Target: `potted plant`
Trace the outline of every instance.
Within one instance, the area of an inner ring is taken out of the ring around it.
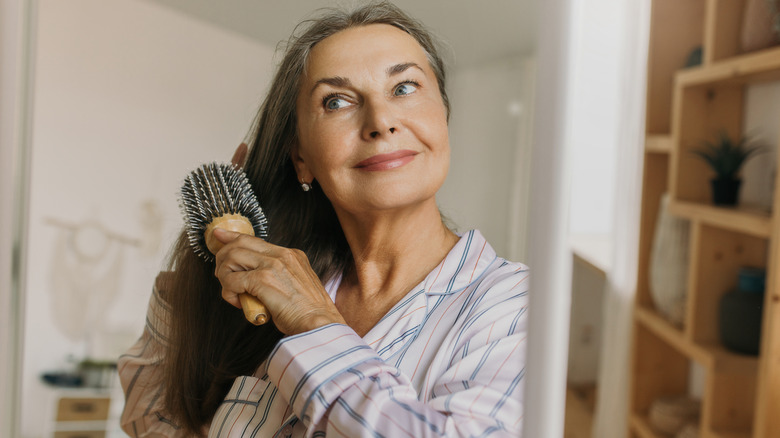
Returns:
[[[765,150],[763,146],[757,144],[747,136],[742,136],[735,140],[730,137],[725,131],[720,131],[715,142],[704,141],[701,147],[691,150],[695,154],[705,160],[717,176],[711,180],[713,201],[714,205],[732,206],[737,204],[739,191],[741,183],[739,172],[742,166],[748,159]]]

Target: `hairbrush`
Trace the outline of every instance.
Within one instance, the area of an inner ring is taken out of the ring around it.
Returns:
[[[214,256],[224,245],[213,236],[213,229],[219,228],[259,237],[263,239],[267,239],[267,221],[245,173],[239,168],[230,164],[210,163],[201,166],[188,175],[181,190],[180,205],[185,221],[185,227],[190,245],[196,254],[208,261],[214,261]],[[268,321],[269,315],[263,304],[255,297],[247,293],[239,294],[241,305],[247,320],[256,325],[262,325]]]

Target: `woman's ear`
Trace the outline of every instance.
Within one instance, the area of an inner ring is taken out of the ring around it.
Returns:
[[[295,143],[291,149],[290,156],[296,171],[298,177],[298,181],[301,182],[311,183],[314,178],[309,169],[305,161],[301,155],[297,144]]]

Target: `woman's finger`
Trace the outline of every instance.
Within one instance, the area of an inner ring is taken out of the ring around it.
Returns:
[[[280,295],[286,295],[286,291],[303,287],[297,279],[301,277],[305,271],[308,264],[304,267],[300,262],[290,263],[293,258],[285,254],[292,251],[278,247],[251,236],[240,235],[232,239],[225,239],[228,243],[217,253],[216,258],[215,275],[220,281],[223,287],[223,297],[232,304],[237,306],[238,300],[237,295],[241,293],[248,293],[257,297],[263,302],[261,289],[279,291],[270,299],[276,299]]]
[[[267,308],[270,306],[259,297],[265,297],[265,301],[274,301],[274,294],[268,294],[264,289],[273,291],[269,271],[265,270],[256,270],[254,271],[231,271],[225,272],[219,277],[222,285],[221,295],[227,302],[236,307],[241,308],[240,300],[239,298],[241,294],[249,294],[259,298]],[[275,307],[272,302],[271,306]]]
[[[215,274],[222,285],[222,297],[233,306],[241,308],[239,296],[244,293],[255,296],[265,305],[278,329],[286,334],[300,333],[331,322],[343,323],[343,319],[312,269],[305,254],[298,250],[277,246],[255,237],[223,230],[215,230],[215,237],[226,244],[216,255]]]
[[[243,247],[232,246],[219,251],[216,262],[214,275],[221,279],[232,272],[249,271],[260,268],[265,266],[263,254],[257,251]]]
[[[241,234],[236,232],[217,227],[213,229],[213,236],[220,242],[224,244],[229,243],[238,238]]]

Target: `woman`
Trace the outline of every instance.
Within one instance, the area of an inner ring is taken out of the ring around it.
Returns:
[[[144,335],[118,365],[127,397],[122,426],[132,436],[441,436],[519,436],[521,430],[528,272],[525,266],[500,259],[476,230],[458,236],[444,225],[434,198],[449,168],[448,109],[443,64],[426,30],[390,3],[368,4],[350,13],[334,11],[316,20],[291,41],[258,117],[255,140],[244,166],[268,219],[269,241],[219,230],[214,235],[225,244],[212,265],[197,259],[182,238],[173,256],[173,273],[159,277],[152,297]],[[273,323],[258,328],[247,323],[237,309],[242,292],[257,296],[269,310]]]

